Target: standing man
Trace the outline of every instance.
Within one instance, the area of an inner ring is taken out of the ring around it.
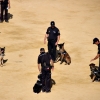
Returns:
[[[98,47],[98,52],[96,56],[90,61],[92,61],[96,60],[98,57],[99,59],[100,60],[99,56],[100,58],[100,42],[98,38],[94,38],[93,40],[93,44],[96,44]],[[100,61],[99,62],[99,71],[100,69]]]
[[[8,10],[10,7],[10,0],[1,0],[1,21],[2,23],[4,19],[3,16],[3,12],[5,12],[5,21],[8,22]]]
[[[39,54],[37,62],[38,64],[38,68],[40,72],[42,75],[42,91],[45,92],[51,92],[51,69],[53,70],[54,69],[54,65],[50,55],[48,54],[50,53],[46,53],[44,48],[41,48],[40,51],[40,56]],[[51,67],[51,66],[52,66],[53,67]]]
[[[56,48],[58,43],[60,39],[60,33],[59,29],[55,26],[55,22],[53,21],[51,21],[50,24],[51,26],[47,28],[47,29],[44,39],[44,45],[46,42],[46,38],[48,41],[48,51],[51,56],[53,61],[55,62],[56,58]]]

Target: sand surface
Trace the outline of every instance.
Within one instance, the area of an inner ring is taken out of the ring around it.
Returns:
[[[90,70],[89,68],[90,60],[96,56],[97,52],[97,46],[92,44],[92,38],[96,37],[100,38],[100,0],[11,0],[11,9],[9,9],[9,17],[11,16],[13,17],[9,19],[9,23],[4,22],[0,24],[0,47],[6,47],[6,51],[4,59],[7,61],[3,67],[0,67],[0,100],[100,100],[100,82],[91,82],[90,76]],[[42,93],[37,94],[33,93],[33,86],[37,80],[37,76],[39,73],[37,66],[37,58],[39,54],[39,48],[43,47],[47,50],[47,45],[43,43],[44,36],[46,32],[47,27],[50,26],[50,23],[53,19],[56,23],[56,26],[60,29],[61,37],[59,43],[65,42],[65,48],[70,55],[72,59],[71,65],[63,65],[65,64],[60,65],[60,62],[56,63],[54,71],[52,73],[52,77],[56,83],[52,88],[51,93]],[[92,62],[96,64],[98,66],[98,60],[97,60]]]

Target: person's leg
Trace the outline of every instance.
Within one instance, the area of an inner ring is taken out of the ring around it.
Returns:
[[[7,3],[4,8],[5,12],[5,20],[7,23],[8,19],[8,8]]]
[[[49,72],[47,72],[46,77],[46,86],[45,89],[46,87],[46,92],[51,92],[51,73]]]
[[[45,82],[46,76],[45,71],[42,70],[42,92],[45,92],[46,88],[45,90]]]
[[[52,41],[52,48],[53,52],[52,50],[52,55],[54,62],[56,59],[56,47],[58,46],[55,45],[55,41]]]
[[[3,23],[3,3],[1,1],[1,20]]]
[[[52,53],[53,51],[52,46],[52,42],[50,41],[48,41],[48,51],[52,58],[53,60]]]

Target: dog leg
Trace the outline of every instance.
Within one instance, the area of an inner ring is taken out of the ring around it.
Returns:
[[[65,55],[61,54],[61,60],[60,64],[64,63],[63,62],[64,56]]]
[[[92,82],[94,82],[96,78],[96,75],[94,75],[92,79]]]

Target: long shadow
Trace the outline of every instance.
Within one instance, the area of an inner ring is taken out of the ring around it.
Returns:
[[[9,20],[13,18],[13,15],[9,13],[8,14],[8,23],[9,21]],[[5,15],[3,15],[3,18],[5,18]],[[0,15],[0,20],[1,18],[1,13]],[[4,22],[4,19],[3,20]]]
[[[8,14],[8,20],[13,18],[13,15],[9,13]]]

